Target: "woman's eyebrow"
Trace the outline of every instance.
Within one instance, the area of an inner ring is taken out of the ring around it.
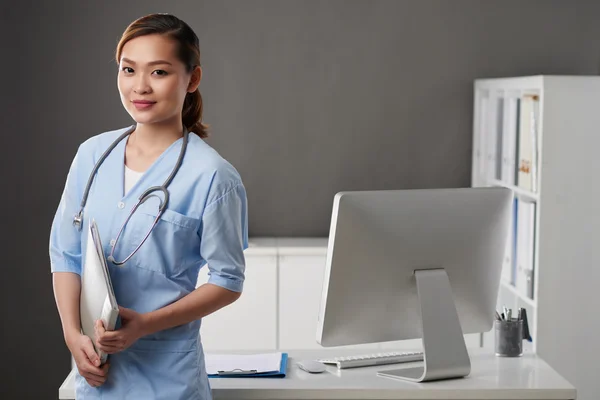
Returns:
[[[153,65],[165,64],[172,65],[171,63],[165,60],[155,60],[157,61],[151,61],[146,64],[150,66]],[[122,58],[122,61],[133,65],[137,64],[134,61],[126,58]]]

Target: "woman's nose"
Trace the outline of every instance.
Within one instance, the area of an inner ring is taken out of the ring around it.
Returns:
[[[137,79],[134,88],[134,92],[138,94],[150,93],[151,89],[146,78],[142,76]]]

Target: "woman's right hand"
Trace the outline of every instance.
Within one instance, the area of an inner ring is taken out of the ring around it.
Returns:
[[[100,367],[100,359],[95,350],[91,340],[88,336],[79,333],[70,339],[68,345],[70,351],[73,356],[79,372],[81,376],[85,378],[89,385],[93,387],[98,387],[105,383],[107,377],[109,366],[109,362],[107,362]]]

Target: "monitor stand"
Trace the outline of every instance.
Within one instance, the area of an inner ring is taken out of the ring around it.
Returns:
[[[423,366],[419,367],[407,368],[379,371],[376,375],[391,378],[420,382],[463,377],[469,375],[471,368],[469,355],[467,351],[448,276],[443,268],[436,269],[423,269],[415,271],[417,289],[421,315],[423,352],[424,359]]]

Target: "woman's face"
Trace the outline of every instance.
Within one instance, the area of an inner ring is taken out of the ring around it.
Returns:
[[[118,75],[118,88],[123,105],[127,111],[136,122],[142,124],[168,123],[172,120],[181,120],[182,109],[186,94],[197,89],[201,76],[201,71],[198,66],[191,74],[187,72],[185,66],[176,56],[177,42],[165,36],[154,34],[136,37],[129,41],[123,46]]]

